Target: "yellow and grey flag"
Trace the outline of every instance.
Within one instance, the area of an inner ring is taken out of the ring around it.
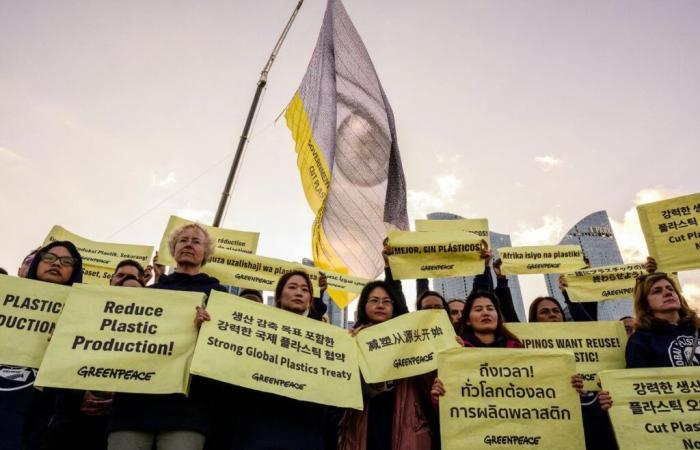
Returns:
[[[310,64],[300,86],[290,104],[285,116],[296,145],[297,161],[307,201],[316,215],[313,227],[313,258],[319,267],[370,279],[377,277],[383,268],[381,252],[383,240],[390,229],[408,229],[406,206],[406,187],[397,143],[393,113],[366,49],[340,0],[328,0],[322,27]],[[333,296],[337,303],[344,305]]]

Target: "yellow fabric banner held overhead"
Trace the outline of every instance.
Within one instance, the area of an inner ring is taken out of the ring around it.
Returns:
[[[605,266],[579,270],[565,274],[568,285],[567,292],[571,301],[582,302],[601,301],[631,297],[636,283],[636,277],[647,274],[643,263]]]
[[[47,346],[49,337],[53,332],[71,287],[38,281],[1,275],[0,276],[0,364],[14,365],[23,367],[38,368],[40,364]]]
[[[420,232],[390,231],[388,235],[392,253],[389,257],[389,262],[394,279],[438,278],[481,274],[484,270],[484,262],[481,258],[481,250],[487,247],[486,241],[471,233],[458,231]]]
[[[247,388],[300,400],[341,407],[362,409],[363,405],[355,345],[347,330],[272,307],[220,292],[212,292],[207,307],[212,320],[204,323],[201,329],[191,368],[191,373]]]
[[[359,350],[359,361],[364,380],[369,383],[375,383],[404,378],[427,373],[437,368],[437,353],[447,349],[460,347],[455,338],[454,329],[445,310],[424,310],[406,314],[377,325],[361,330],[355,339]]]
[[[231,251],[221,251],[209,260],[203,271],[217,278],[224,284],[245,288],[273,291],[280,277],[289,271],[302,269],[308,273],[312,281],[315,296],[319,291],[318,281],[321,270],[317,268],[273,258]],[[342,308],[346,307],[370,280],[328,271],[323,271],[327,278],[328,290],[336,304]]]
[[[194,322],[195,308],[203,303],[205,294],[167,290],[77,285],[72,288],[53,336],[43,359],[35,385],[40,386],[115,392],[145,393],[150,394],[187,393],[189,382],[189,367],[197,336],[197,331]]]
[[[45,239],[43,245],[46,245],[54,241],[70,241],[76,246],[83,260],[83,284],[108,285],[112,275],[119,262],[126,259],[132,259],[144,266],[148,265],[153,251],[153,247],[144,245],[119,244],[93,241],[84,238],[71,232],[60,226],[54,226]]]
[[[533,274],[562,273],[571,272],[583,268],[585,264],[582,251],[580,245],[558,245],[554,246],[539,246],[505,247],[497,249],[502,262],[501,270],[504,275],[519,274]]]
[[[576,362],[576,371],[584,377],[584,389],[588,391],[599,391],[597,373],[603,370],[621,369],[625,368],[625,349],[627,341],[627,336],[623,324],[618,321],[596,321],[592,322],[530,323],[509,323],[507,328],[518,337],[527,349],[549,349],[567,351],[573,354]]]
[[[700,193],[694,194],[637,206],[637,210],[640,222],[650,255],[655,259],[660,270],[668,272],[695,269],[700,267]]]
[[[473,233],[490,243],[489,228],[488,219],[484,218],[479,219],[466,219],[444,220],[415,220],[415,228],[417,232],[440,231],[464,231]]]
[[[609,391],[613,400],[612,408],[608,411],[620,450],[659,449],[700,449],[700,367],[675,367],[669,368],[635,369],[605,371],[600,373],[603,389]]]
[[[201,226],[206,229],[214,244],[215,249],[213,254],[207,262],[207,269],[211,269],[217,264],[216,257],[225,252],[235,251],[250,254],[256,254],[259,237],[259,233],[227,229],[214,227],[198,223]],[[174,267],[176,264],[170,253],[168,243],[169,238],[172,232],[186,224],[196,223],[195,222],[175,216],[170,216],[168,223],[161,240],[159,248],[159,263],[169,266]],[[213,276],[215,276],[208,271]]]
[[[569,354],[554,351],[509,349],[477,349],[450,349],[438,355],[438,377],[444,382],[446,394],[439,401],[442,450],[456,450],[493,448],[519,450],[525,448],[543,450],[585,450],[579,394],[571,387],[571,377],[575,372],[573,357]]]

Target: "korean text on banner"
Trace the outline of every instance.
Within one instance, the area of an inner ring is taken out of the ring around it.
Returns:
[[[438,355],[438,376],[444,383],[446,394],[439,400],[442,450],[458,450],[496,447],[500,449],[585,450],[579,394],[571,387],[571,377],[575,372],[574,360],[570,354],[555,351],[508,349],[477,349],[450,349]]]
[[[53,332],[70,289],[66,286],[21,278],[0,275],[0,364],[38,368],[47,346],[49,337]]]
[[[656,260],[659,269],[667,272],[688,270],[700,268],[700,193],[694,194],[637,206],[637,210],[640,222],[650,255]]]
[[[59,226],[54,226],[44,240],[44,246],[54,241],[70,241],[76,246],[83,260],[83,283],[89,284],[108,285],[112,275],[118,263],[126,259],[135,260],[145,267],[149,263],[153,250],[153,246],[109,243],[89,240],[75,234]]]
[[[206,307],[212,319],[202,325],[191,369],[192,373],[247,388],[311,402],[335,406],[362,409],[363,405],[355,345],[346,330],[292,313],[219,292],[212,292]]]
[[[194,322],[195,308],[203,303],[204,294],[166,290],[78,285],[72,288],[51,341],[46,352],[35,384],[41,386],[102,391],[157,394],[172,393],[186,393],[188,389],[189,367],[197,335]]]
[[[483,218],[481,219],[465,219],[443,220],[415,220],[415,228],[417,232],[440,231],[463,231],[473,233],[489,242],[489,228],[488,219]]]
[[[536,274],[573,272],[584,267],[583,253],[579,245],[560,245],[556,246],[539,246],[507,247],[499,248],[498,252],[502,262],[501,270],[504,275],[519,274]]]
[[[582,302],[601,301],[631,297],[636,283],[636,278],[647,273],[642,262],[633,264],[616,265],[583,269],[570,273],[565,274],[568,285],[567,292],[571,301]]]
[[[609,414],[620,450],[657,449],[679,450],[700,448],[700,367],[675,367],[670,368],[636,369],[605,371],[600,373],[603,389],[609,391],[613,401]]]
[[[588,391],[599,391],[597,373],[603,370],[621,369],[625,368],[625,351],[627,336],[623,324],[618,321],[595,321],[597,322],[525,323],[509,323],[507,328],[518,337],[527,349],[552,349],[571,352],[574,356],[576,363],[576,371],[584,377],[584,389]]]
[[[255,254],[257,249],[259,233],[242,231],[213,227],[202,224],[197,224],[206,229],[214,245],[214,252],[207,262],[207,269],[211,269],[215,265],[220,264],[217,257],[220,257],[221,252],[241,252],[249,254]],[[168,241],[172,232],[184,225],[195,223],[195,222],[175,216],[170,216],[167,226],[164,232],[160,243],[158,259],[160,263],[172,267],[176,264],[169,250]]]
[[[359,353],[360,368],[366,382],[375,383],[409,377],[426,373],[437,369],[437,353],[443,350],[460,347],[455,340],[454,328],[444,310],[422,310],[403,315],[385,322],[362,330],[356,337]]]
[[[486,241],[472,233],[457,231],[421,232],[391,231],[388,235],[392,253],[389,257],[389,262],[394,279],[431,278],[438,278],[481,274],[484,270],[484,262],[481,258],[481,250],[486,247]]]

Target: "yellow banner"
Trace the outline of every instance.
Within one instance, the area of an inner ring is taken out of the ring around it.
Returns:
[[[35,385],[42,386],[102,391],[158,394],[171,393],[187,393],[189,382],[189,367],[197,336],[197,331],[194,323],[195,307],[203,304],[204,294],[199,293],[152,289],[76,285],[72,288],[53,336],[43,359]]]
[[[426,373],[437,369],[437,353],[447,349],[461,347],[456,341],[454,329],[446,312],[442,310],[424,310],[406,314],[363,330],[355,337],[359,352],[359,363],[365,382],[375,383],[404,378]]]
[[[318,280],[321,270],[317,268],[273,258],[231,251],[219,251],[204,268],[205,273],[216,277],[224,284],[245,288],[273,291],[280,277],[287,272],[300,269],[306,271],[311,278],[315,294],[319,292]],[[333,300],[342,308],[352,301],[369,280],[333,272],[323,271],[326,276],[329,292],[341,294],[333,296]]]
[[[660,270],[668,272],[695,269],[700,267],[700,193],[694,194],[637,206],[637,210],[640,222],[650,255],[655,259]]]
[[[497,249],[502,262],[501,270],[504,275],[519,274],[531,274],[562,273],[571,272],[583,268],[585,264],[582,251],[580,245],[559,245],[555,246],[539,246],[505,247]]]
[[[347,330],[275,308],[219,292],[212,292],[207,308],[212,320],[202,326],[191,368],[191,373],[251,389],[322,404],[359,409],[363,406],[355,345]]]
[[[604,371],[600,376],[604,389],[609,391],[613,400],[613,404],[609,414],[620,450],[659,449],[700,449],[700,367],[675,367],[669,368],[635,369]]]
[[[390,231],[388,235],[393,254],[389,256],[389,262],[394,279],[438,278],[481,274],[484,270],[484,262],[481,258],[481,250],[486,247],[486,241],[471,233],[458,231],[420,232]]]
[[[642,262],[633,264],[615,265],[578,270],[574,272],[565,274],[568,285],[567,292],[571,301],[582,302],[601,301],[631,297],[636,283],[636,278],[647,273]]]
[[[584,377],[584,389],[588,391],[599,391],[597,375],[601,370],[621,369],[625,368],[625,349],[627,341],[627,336],[623,324],[618,321],[600,321],[596,322],[531,323],[509,323],[507,328],[518,337],[527,349],[551,349],[567,351],[573,354],[576,362],[576,371]]]
[[[0,343],[0,364],[14,365],[25,367],[38,368],[48,344],[48,338],[53,332],[70,289],[66,286],[21,278],[0,275]]]
[[[83,260],[83,283],[89,284],[108,285],[114,271],[119,262],[126,259],[132,259],[144,266],[148,265],[153,251],[153,246],[108,243],[89,240],[70,232],[62,227],[54,226],[44,240],[44,245],[54,241],[70,241],[76,246]]]
[[[417,232],[440,231],[463,231],[473,233],[490,243],[488,219],[484,218],[482,219],[467,219],[445,220],[415,220],[415,228]]]
[[[217,276],[210,272],[217,263],[216,257],[221,255],[224,252],[241,252],[249,254],[255,254],[257,249],[259,233],[242,231],[213,227],[199,223],[208,233],[214,244],[215,249],[213,254],[207,262],[206,268],[208,273],[213,276]],[[168,240],[173,231],[187,224],[195,223],[196,222],[171,215],[161,240],[159,248],[159,263],[173,267],[177,265],[169,251]]]
[[[439,353],[438,358],[438,375],[445,385],[446,394],[439,401],[442,450],[482,449],[489,448],[521,450],[525,448],[544,450],[584,450],[585,446],[579,396],[571,385],[571,377],[575,372],[573,357],[569,354],[553,351],[506,349],[455,349]]]

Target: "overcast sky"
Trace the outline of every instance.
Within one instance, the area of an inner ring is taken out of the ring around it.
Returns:
[[[488,217],[492,230],[511,234],[516,245],[557,243],[568,229],[582,217],[601,208],[608,211],[626,260],[631,263],[647,254],[633,207],[640,202],[700,191],[698,168],[700,145],[700,1],[479,1],[345,0],[346,7],[368,49],[393,108],[408,187],[411,221],[437,209],[472,217]],[[0,265],[13,273],[25,253],[40,244],[54,223],[93,240],[157,245],[171,213],[211,223],[260,71],[297,0],[235,1],[0,1],[0,233],[3,241]],[[313,218],[300,186],[293,143],[283,119],[275,123],[302,79],[320,28],[325,1],[307,0],[275,63],[224,227],[261,232],[259,254],[294,260],[310,255],[310,228]],[[700,276],[697,271],[683,274],[687,294],[700,302]],[[545,290],[540,277],[524,279],[524,297],[529,300]]]

